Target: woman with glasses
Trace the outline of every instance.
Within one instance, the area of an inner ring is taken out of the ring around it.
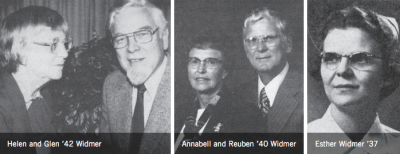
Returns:
[[[176,99],[175,122],[175,132],[180,133],[177,137],[176,144],[176,148],[181,147],[184,149],[189,147],[182,146],[182,143],[194,142],[200,140],[206,141],[209,137],[219,136],[214,133],[228,133],[253,132],[257,128],[256,117],[259,116],[256,108],[250,108],[253,106],[244,106],[244,103],[231,93],[225,88],[223,88],[223,83],[227,76],[232,62],[229,57],[230,53],[226,38],[219,34],[210,34],[206,33],[198,36],[193,39],[193,43],[188,54],[188,61],[187,65],[189,81],[196,93],[196,97],[190,97],[184,100],[180,99]]]
[[[71,40],[66,37],[68,29],[67,23],[59,13],[46,7],[34,6],[30,6],[21,9],[9,15],[2,21],[0,29],[0,128],[0,133],[55,133],[56,130],[52,124],[53,115],[52,104],[49,93],[45,85],[51,81],[61,79],[63,67],[71,45]]]
[[[365,146],[359,148],[351,149],[351,147],[341,149],[344,151],[334,151],[339,153],[348,152],[363,152],[376,153],[376,150],[383,150],[385,145],[389,145],[393,138],[390,134],[381,134],[384,133],[397,133],[399,132],[381,123],[377,111],[381,100],[390,94],[393,89],[387,87],[393,87],[395,74],[394,63],[391,59],[395,54],[398,37],[398,29],[396,21],[391,18],[382,16],[374,12],[357,7],[351,7],[334,12],[329,16],[320,32],[323,43],[323,50],[320,54],[320,71],[326,95],[331,103],[323,117],[308,124],[308,133],[344,133],[341,135],[334,135],[331,139],[339,138],[344,141],[361,142],[365,142]],[[376,147],[370,147],[367,142],[368,140],[379,141]],[[379,133],[378,135],[372,133]]]

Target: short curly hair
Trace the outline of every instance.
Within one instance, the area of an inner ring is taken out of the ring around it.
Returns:
[[[68,28],[67,23],[59,13],[53,10],[46,7],[38,6],[28,6],[17,11],[11,14],[4,19],[1,24],[0,31],[0,70],[12,73],[16,72],[21,62],[22,53],[18,50],[16,48],[25,46],[25,39],[34,33],[35,33],[46,27],[50,27],[54,31],[61,31],[67,34]]]
[[[212,49],[220,51],[222,55],[223,59],[223,67],[226,71],[230,72],[233,66],[233,54],[231,49],[232,45],[231,43],[231,39],[221,31],[217,30],[204,30],[193,36],[195,37],[191,38],[191,42],[189,45],[189,49],[187,53],[188,56],[191,49],[197,48],[195,49]]]
[[[381,90],[381,98],[385,98],[390,94],[396,89],[398,85],[398,81],[397,77],[399,73],[396,68],[397,64],[395,58],[398,51],[398,30],[397,23],[393,23],[392,21],[388,20],[388,18],[370,10],[364,9],[357,6],[353,6],[337,11],[330,14],[326,21],[321,25],[323,25],[319,32],[319,36],[322,43],[332,29],[344,29],[352,27],[361,29],[370,35],[377,43],[381,53],[382,53],[383,65],[383,76],[386,81],[393,81],[391,85]],[[317,79],[321,79],[320,71],[321,63],[321,59],[317,58],[314,63],[316,70],[310,70],[311,75]]]

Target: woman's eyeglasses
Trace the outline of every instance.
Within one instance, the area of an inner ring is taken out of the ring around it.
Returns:
[[[44,46],[50,46],[51,50],[51,54],[52,52],[54,55],[56,48],[57,50],[58,45],[60,41],[59,38],[54,38],[52,43],[38,42],[33,42],[34,44]],[[61,42],[66,50],[67,50],[67,53],[72,47],[72,38],[68,37],[70,38],[67,38],[61,41]]]
[[[220,65],[224,61],[214,58],[208,58],[203,60],[197,59],[199,58],[190,57],[188,60],[188,67],[191,68],[195,69],[199,67],[199,65],[201,65],[202,61],[205,65],[205,68],[213,69]]]
[[[376,56],[366,52],[357,52],[349,54],[342,55],[332,52],[323,52],[319,55],[322,61],[322,65],[327,68],[331,70],[332,70],[336,69],[339,65],[343,57],[348,58],[349,63],[352,68],[363,71],[365,70],[369,70],[378,64],[373,60],[376,59],[382,59],[382,57]]]

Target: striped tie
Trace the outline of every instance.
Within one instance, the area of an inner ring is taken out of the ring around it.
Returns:
[[[270,102],[267,95],[265,91],[265,87],[264,87],[261,92],[260,95],[260,100],[259,107],[261,110],[263,114],[263,117],[266,117],[268,112],[269,112],[270,108]]]

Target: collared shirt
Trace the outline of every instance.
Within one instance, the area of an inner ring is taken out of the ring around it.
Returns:
[[[313,145],[318,140],[322,142],[323,141],[337,142],[335,148],[329,147],[322,147],[311,146],[310,152],[317,152],[340,153],[353,153],[357,154],[362,153],[362,154],[367,153],[371,154],[380,153],[390,153],[394,150],[399,150],[400,140],[400,136],[392,133],[399,133],[399,131],[393,129],[381,123],[378,115],[377,115],[373,124],[369,130],[364,136],[360,142],[364,142],[364,145],[361,147],[340,147],[339,141],[352,141],[343,131],[332,117],[331,113],[332,103],[322,118],[314,121],[308,124],[308,133],[314,133],[308,135],[310,140],[311,138]]]
[[[197,125],[200,118],[203,113],[204,113],[205,109],[205,108],[203,109],[198,109],[197,114],[196,121],[196,125]],[[199,130],[199,134],[201,135],[209,121],[210,118],[210,116],[204,124],[203,127]],[[184,125],[181,130],[180,133],[183,134],[184,129],[186,125]]]
[[[180,134],[179,134],[175,143],[175,152],[182,141],[184,137],[184,130],[186,126],[185,124],[184,124],[180,132]],[[204,112],[205,112],[206,108],[202,108],[204,109],[199,109],[197,110],[196,119],[196,127],[198,124],[199,120]],[[211,115],[204,124],[203,127],[199,130],[199,134],[200,136],[203,132],[209,121],[211,117]],[[210,103],[215,105],[218,101],[220,97],[218,96],[220,95],[216,95]]]
[[[30,100],[26,100],[24,97],[26,104],[26,108],[29,109],[29,108],[32,103],[34,99],[39,98],[43,98],[43,97],[40,92],[41,91],[36,91],[38,92],[35,92]]]
[[[32,95],[30,94],[23,94],[24,99],[26,107],[27,111],[28,109],[29,118],[31,119],[29,119],[31,123],[37,123],[36,119],[35,119],[31,117],[41,116],[36,113],[44,113],[42,112],[35,112],[31,113],[29,109],[32,104],[33,100],[39,98],[43,98],[43,97],[40,92],[40,90],[36,90]],[[51,149],[50,147],[46,147],[42,146],[43,147],[36,147],[35,149],[37,154],[49,154],[51,153]],[[18,83],[17,81],[17,86],[18,84],[20,91],[22,88]],[[43,126],[43,125],[39,127],[42,128],[47,127],[49,126]],[[40,131],[36,129],[32,131],[35,132]],[[15,76],[13,73],[12,75],[14,78],[15,80]],[[43,120],[45,119],[41,119],[39,120]],[[34,108],[33,110],[35,110]],[[47,133],[49,133],[48,131]],[[30,96],[32,97],[29,97]]]
[[[287,61],[286,64],[283,70],[275,77],[266,85],[265,86],[261,80],[260,76],[257,78],[259,78],[258,83],[258,98],[260,98],[260,94],[263,88],[265,88],[265,91],[267,95],[270,102],[270,106],[271,108],[274,102],[275,98],[275,97],[279,88],[283,81],[288,71],[289,67],[289,65]]]
[[[144,125],[146,126],[147,121],[148,117],[149,117],[153,102],[157,93],[158,87],[161,81],[167,64],[167,60],[168,60],[166,56],[165,55],[163,61],[161,64],[153,73],[149,78],[144,84],[146,88],[144,95],[143,105],[144,109]],[[132,98],[132,116],[133,116],[136,103],[137,95],[137,88],[135,87],[133,87]]]

